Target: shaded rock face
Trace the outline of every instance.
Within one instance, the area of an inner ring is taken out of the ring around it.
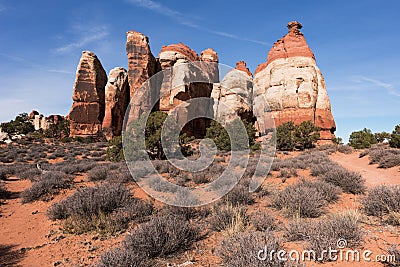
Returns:
[[[109,141],[113,136],[117,136],[121,135],[123,125],[124,117],[130,99],[129,95],[128,74],[126,69],[118,67],[111,70],[108,77],[108,81],[105,88],[105,114],[102,125],[103,133]]]
[[[205,116],[212,107],[201,105],[188,104],[187,101],[194,98],[203,97],[210,97],[214,82],[219,82],[218,63],[218,57],[216,52],[210,48],[202,52],[200,58],[197,53],[182,43],[162,47],[163,48],[159,54],[159,59],[161,67],[164,73],[160,91],[160,102],[159,109],[168,113],[175,109],[176,114],[179,119],[181,124],[194,115]],[[204,118],[198,118],[188,122],[182,130],[190,136],[204,137],[209,121]],[[200,82],[187,82],[196,80]],[[192,63],[190,64],[182,64],[184,63]]]
[[[128,80],[130,89],[129,94],[131,99],[134,98],[129,107],[129,120],[131,121],[138,118],[144,112],[152,108],[152,104],[158,96],[157,87],[159,86],[142,86],[145,82],[159,70],[159,63],[157,62],[150,49],[149,41],[148,37],[141,33],[134,31],[129,31],[127,34],[126,50],[128,58]]]
[[[70,121],[70,136],[83,136],[96,135],[100,133],[105,110],[105,86],[107,82],[107,75],[101,63],[95,54],[89,51],[84,51],[80,60],[77,71],[73,94],[73,104],[68,117]]]
[[[317,126],[321,128],[321,136],[322,142],[329,142],[334,135],[336,127],[331,111],[331,106],[322,74],[316,63],[314,55],[308,46],[302,33],[300,32],[301,24],[297,22],[288,23],[289,33],[275,43],[268,54],[268,58],[267,62],[258,66],[254,76],[254,90],[253,109],[254,115],[258,118],[262,118],[264,111],[260,108],[263,101],[267,102],[274,118],[276,127],[286,122],[291,121],[297,124],[310,120]],[[266,130],[267,126],[257,124],[258,130],[263,133]]]
[[[213,109],[216,116],[227,122],[233,120],[238,115],[243,119],[250,121],[254,121],[252,110],[252,95],[253,93],[252,76],[244,61],[236,62],[236,68],[228,72],[220,83],[213,84],[214,85],[211,97],[219,102],[215,101]]]
[[[31,122],[34,127],[34,128],[36,131],[41,129],[43,130],[47,130],[51,128],[52,126],[56,126],[62,121],[66,119],[63,116],[59,115],[51,115],[47,117],[46,118],[43,114],[39,114],[38,111],[31,120]]]
[[[36,115],[39,115],[39,112],[35,110],[32,110],[29,114],[29,119],[34,119]]]

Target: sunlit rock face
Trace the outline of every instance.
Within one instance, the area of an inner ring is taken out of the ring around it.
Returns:
[[[209,105],[196,105],[189,103],[191,99],[203,97],[210,98],[213,87],[213,83],[219,82],[218,63],[218,56],[216,52],[210,48],[203,51],[200,56],[194,51],[182,43],[180,43],[164,46],[159,54],[159,60],[161,68],[163,71],[163,78],[160,91],[160,95],[159,110],[169,113],[173,111],[176,115],[180,124],[185,125],[182,131],[191,136],[204,137],[209,121],[209,119],[201,118],[189,120],[196,116],[205,116],[213,107]]]
[[[84,51],[79,62],[77,70],[73,93],[73,104],[68,117],[70,121],[70,136],[91,136],[101,134],[101,128],[105,110],[105,86],[107,82],[107,75],[101,63],[95,54],[89,51]]]
[[[125,69],[120,67],[116,67],[110,71],[105,89],[105,114],[102,126],[105,137],[109,140],[114,136],[121,135],[123,125],[124,117],[127,107],[129,103],[129,94],[128,73]]]
[[[227,73],[220,83],[213,84],[214,85],[211,97],[215,100],[214,107],[214,114],[224,122],[227,122],[232,120],[238,116],[249,121],[253,121],[252,108],[252,95],[253,93],[252,76],[244,61],[236,62],[236,67]]]
[[[276,42],[269,52],[267,62],[259,65],[254,75],[253,108],[254,115],[258,118],[262,118],[265,111],[260,109],[264,100],[267,102],[274,118],[276,127],[286,122],[291,121],[298,124],[304,121],[311,121],[317,126],[321,128],[320,136],[321,135],[322,142],[330,142],[333,137],[336,126],[331,111],[331,107],[324,80],[321,72],[316,63],[314,55],[300,30],[302,27],[300,23],[291,21],[288,25],[289,31],[285,36]],[[267,126],[257,123],[260,132],[265,131]]]

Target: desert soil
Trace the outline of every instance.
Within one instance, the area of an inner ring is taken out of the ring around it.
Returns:
[[[31,181],[21,180],[11,177],[5,184],[6,188],[13,193],[13,197],[0,206],[0,245],[0,266],[89,266],[97,262],[101,254],[113,247],[118,246],[123,239],[125,234],[115,237],[103,238],[94,234],[76,235],[64,234],[61,230],[59,222],[50,221],[45,213],[51,204],[60,200],[73,193],[73,190],[66,190],[49,202],[37,201],[32,203],[22,204],[18,194],[31,185]],[[330,158],[350,170],[358,172],[366,179],[369,188],[380,184],[400,184],[400,173],[399,168],[383,169],[378,169],[376,165],[369,165],[368,157],[358,158],[358,151],[351,154],[334,153]],[[373,255],[386,254],[385,249],[391,244],[400,244],[400,238],[399,227],[383,225],[366,216],[362,216],[362,227],[365,232],[365,239],[364,248],[373,251]],[[214,252],[222,237],[220,233],[214,233],[206,239],[199,241],[195,248],[174,259],[181,263],[189,259],[194,259],[196,263],[191,266],[221,266],[220,260],[215,256]],[[338,203],[329,207],[329,211],[333,212],[342,211],[347,209],[360,210],[360,197],[343,193]],[[376,262],[349,263],[339,262],[320,264],[311,262],[307,262],[306,266],[383,266],[383,264]],[[267,209],[267,204],[260,200],[250,207],[250,211]],[[297,178],[289,178],[287,184],[294,183]],[[143,195],[143,192],[132,192],[136,195]],[[290,247],[296,247],[296,244],[284,244]],[[278,218],[281,222],[285,223],[285,218]]]

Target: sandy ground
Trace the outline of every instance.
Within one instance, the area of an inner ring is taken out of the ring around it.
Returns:
[[[60,200],[73,193],[73,190],[66,190],[49,202],[37,201],[33,203],[22,204],[18,194],[31,185],[30,181],[10,178],[6,183],[6,188],[13,193],[13,197],[0,206],[0,256],[0,266],[89,266],[97,262],[100,255],[111,248],[119,245],[126,234],[115,237],[111,237],[104,239],[94,234],[80,235],[74,235],[64,234],[60,229],[60,223],[51,221],[47,218],[46,211],[51,204]],[[331,155],[331,159],[350,170],[359,172],[366,180],[368,187],[372,187],[381,184],[400,184],[400,175],[399,168],[383,169],[378,169],[376,165],[369,165],[368,157],[359,159],[357,152],[347,155],[339,153]],[[373,219],[362,215],[362,227],[365,232],[365,239],[364,248],[373,251],[373,256],[387,253],[385,249],[391,244],[400,244],[400,231],[399,227],[383,225]],[[196,262],[193,266],[221,266],[220,259],[214,254],[223,236],[219,233],[213,233],[207,238],[196,243],[193,249],[179,255],[170,261],[181,263],[193,258]],[[338,203],[329,206],[329,212],[339,212],[345,210],[360,210],[360,197],[348,194],[342,194]],[[384,266],[377,262],[335,262],[323,264],[307,262],[305,266]],[[297,178],[290,178],[283,185],[280,178],[273,177],[268,179],[274,188],[279,188],[295,182]],[[250,207],[248,211],[266,210],[268,205],[263,198]],[[137,190],[133,192],[136,196],[145,197],[145,193]],[[309,171],[299,171],[300,176],[309,176]],[[279,217],[283,228],[285,223],[285,218]],[[87,184],[79,182],[81,179],[76,179],[77,186]],[[285,244],[289,248],[298,246],[295,244]]]
[[[378,168],[376,164],[372,165],[369,164],[369,157],[367,156],[359,158],[359,152],[355,152],[347,155],[340,153],[335,153],[330,158],[344,167],[350,170],[360,173],[366,181],[367,187],[372,187],[377,185],[388,184],[386,185],[400,184],[400,171],[399,167],[396,167],[388,169],[384,169]]]

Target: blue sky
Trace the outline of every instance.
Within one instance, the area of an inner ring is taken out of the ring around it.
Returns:
[[[392,131],[394,125],[400,123],[400,90],[399,67],[400,55],[398,45],[400,41],[398,13],[400,2],[395,0],[389,1],[222,1],[154,1],[146,0],[84,1],[0,0],[0,96],[0,121],[10,120],[20,113],[35,109],[44,114],[68,114],[72,102],[71,98],[76,69],[82,50],[91,50],[97,54],[107,72],[117,66],[128,67],[125,49],[126,31],[131,30],[139,31],[149,36],[153,54],[157,57],[162,45],[183,42],[199,53],[210,46],[218,52],[221,63],[232,66],[239,60],[245,60],[253,73],[259,63],[265,62],[269,50],[273,43],[287,33],[286,24],[293,19],[303,23],[303,32],[316,57],[318,65],[323,73],[331,100],[333,112],[337,125],[337,136],[347,139],[351,132],[366,127],[376,131]]]

